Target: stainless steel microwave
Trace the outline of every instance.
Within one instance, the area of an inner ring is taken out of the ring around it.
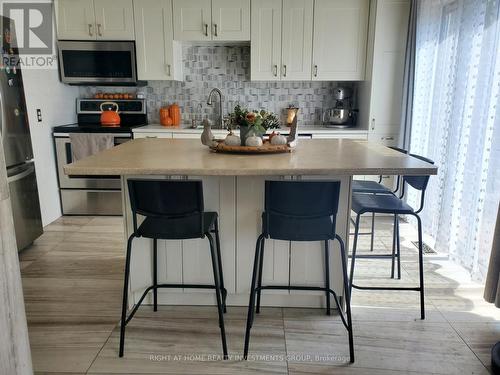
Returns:
[[[58,53],[60,78],[63,83],[75,85],[137,85],[135,42],[131,41],[72,41],[60,40],[58,43]]]

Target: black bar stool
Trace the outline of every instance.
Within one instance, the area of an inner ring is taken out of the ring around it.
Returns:
[[[350,291],[353,288],[364,290],[407,290],[420,292],[421,319],[425,319],[424,288],[423,259],[422,230],[421,220],[418,214],[422,211],[424,203],[425,192],[430,176],[406,176],[402,176],[401,193],[399,198],[392,194],[373,194],[353,193],[351,208],[356,214],[355,229],[353,248],[351,257],[350,280]],[[357,256],[362,258],[376,257],[380,258],[385,257],[391,257],[393,261],[392,266],[392,277],[394,274],[394,268],[395,242],[397,246],[398,272],[400,277],[400,253],[399,232],[398,215],[409,215],[413,216],[417,219],[418,229],[419,255],[419,287],[380,287],[356,286],[353,282],[360,219],[361,215],[366,213],[371,213],[390,214],[395,216],[395,228],[392,255],[371,255]],[[416,211],[404,201],[405,187],[406,183],[420,192],[420,206]],[[409,155],[431,164],[435,164],[432,160],[418,155],[411,154]]]
[[[381,183],[384,176],[380,175],[378,181],[378,182],[367,180],[352,180],[351,189],[353,193],[380,194],[397,194],[400,187],[401,176],[398,175],[396,181],[396,186],[393,191]],[[371,220],[371,232],[358,233],[358,235],[371,235],[370,244],[370,251],[373,251],[374,247],[375,218],[375,213],[372,213]],[[408,151],[401,148],[391,146],[387,148],[389,148],[407,155]],[[351,221],[354,225],[355,223],[351,217]]]
[[[350,297],[345,248],[343,240],[336,233],[336,217],[338,209],[340,186],[340,182],[334,181],[265,181],[265,210],[262,215],[262,232],[257,239],[252,278],[244,347],[244,358],[247,358],[249,346],[250,332],[254,317],[255,299],[257,295],[257,304],[256,313],[260,312],[260,299],[261,291],[265,289],[296,290],[317,290],[326,292],[327,314],[330,315],[330,294],[332,295],[338,308],[342,322],[348,331],[350,362],[354,362],[353,334],[350,304]],[[279,285],[263,286],[262,281],[265,239],[272,239],[290,241],[324,241],[325,249],[325,287]],[[335,239],[339,242],[342,262],[345,301],[346,308],[344,313],[336,294],[330,287],[329,274],[329,240]]]
[[[119,356],[122,357],[124,352],[125,328],[136,312],[149,291],[153,290],[154,311],[157,311],[157,288],[196,288],[215,289],[216,295],[224,359],[227,359],[227,349],[223,314],[226,310],[225,303],[227,292],[224,286],[223,278],[217,212],[204,212],[202,181],[196,180],[183,181],[143,179],[129,179],[128,184],[134,231],[128,239],[125,269],[121,323]],[[214,285],[200,284],[157,284],[157,239],[170,240],[195,239],[196,238],[207,238],[210,248],[214,278]],[[137,237],[153,238],[153,285],[146,289],[137,303],[127,318],[128,289],[132,244],[132,240]],[[137,221],[137,214],[145,218],[138,227]],[[211,233],[215,233],[215,245],[214,239]]]

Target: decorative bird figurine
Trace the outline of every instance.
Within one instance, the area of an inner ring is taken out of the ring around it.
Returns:
[[[212,132],[211,129],[212,122],[208,119],[204,119],[202,123],[203,123],[203,127],[204,129],[201,135],[201,140],[202,144],[207,146],[212,147],[214,143],[214,137]]]

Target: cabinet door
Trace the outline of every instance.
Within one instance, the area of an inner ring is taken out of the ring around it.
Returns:
[[[400,128],[405,55],[406,41],[410,4],[409,0],[392,1],[384,0],[379,0],[377,4],[375,36],[373,62],[372,85],[370,111],[370,131],[378,133],[384,133],[392,135],[399,133]]]
[[[173,0],[173,9],[174,39],[181,41],[200,41],[211,40],[211,0]]]
[[[250,0],[212,0],[212,40],[237,41],[246,41],[250,40]]]
[[[57,29],[58,39],[87,40],[91,40],[96,39],[96,32],[94,8],[93,0],[60,0],[56,3],[57,7]]]
[[[311,80],[312,39],[313,31],[313,0],[283,0],[282,35],[282,65],[281,76],[282,80]]]
[[[251,80],[262,80],[271,81],[280,80],[281,52],[281,32],[282,0],[253,0],[251,12]]]
[[[365,73],[366,48],[369,6],[369,0],[315,0],[314,19],[313,60],[313,80],[363,80]]]
[[[112,40],[135,40],[133,9],[132,0],[123,0],[119,1],[113,0],[94,0],[96,25],[97,29],[97,39]]]
[[[138,80],[168,80],[179,79],[181,74],[175,74],[181,71],[182,64],[179,60],[180,53],[177,53],[177,45],[174,49],[172,18],[172,5],[171,0],[134,0],[134,18],[136,37],[137,65]]]

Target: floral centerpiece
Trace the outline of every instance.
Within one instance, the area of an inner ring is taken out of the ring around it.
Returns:
[[[240,129],[240,135],[242,146],[248,136],[255,136],[262,137],[268,129],[277,129],[280,125],[277,115],[271,112],[263,110],[257,111],[258,110],[251,111],[241,107],[239,104],[234,107],[234,112],[230,114],[232,125],[238,125]]]

